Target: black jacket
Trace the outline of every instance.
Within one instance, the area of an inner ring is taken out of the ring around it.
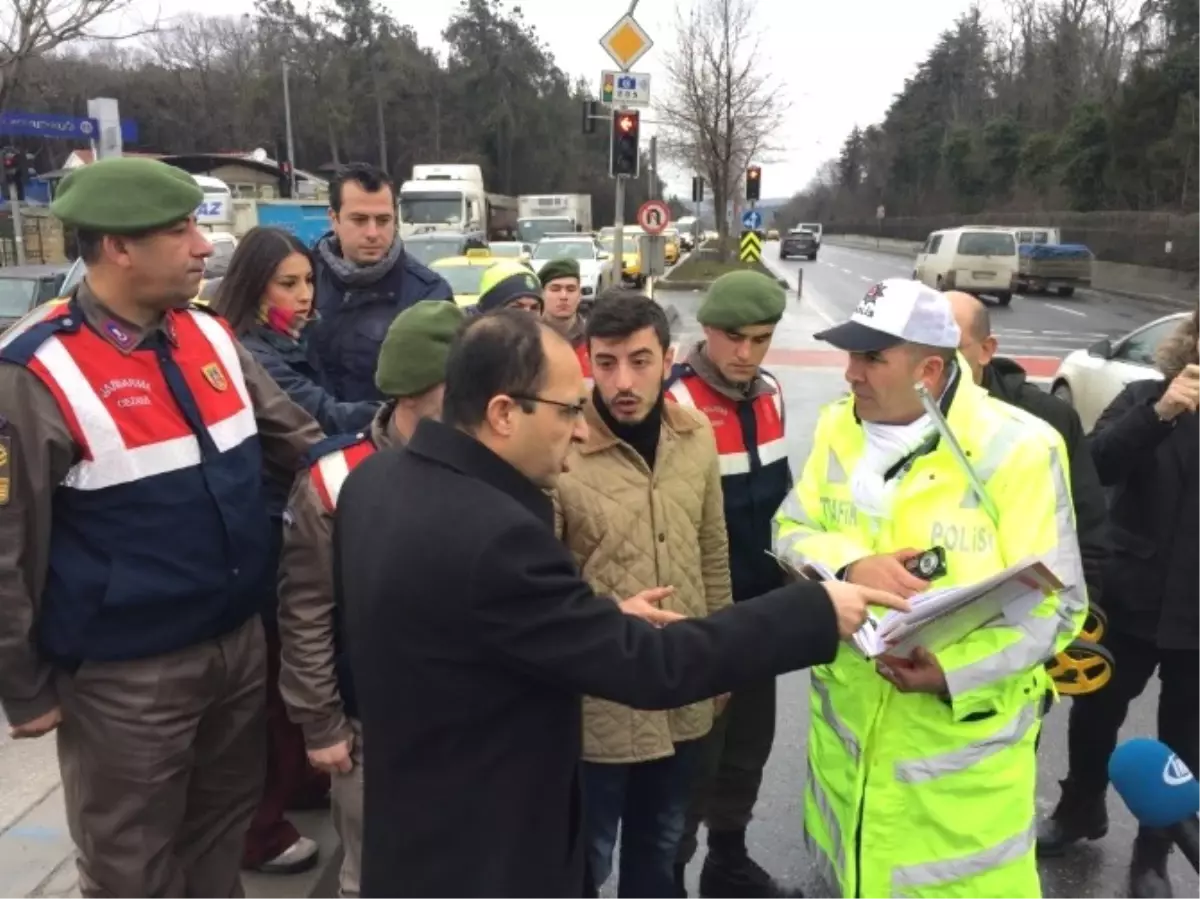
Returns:
[[[1108,515],[1105,492],[1088,449],[1081,421],[1078,414],[1071,406],[1030,383],[1023,368],[1011,359],[997,357],[983,371],[983,385],[990,395],[1024,410],[1048,423],[1058,431],[1063,438],[1070,462],[1070,477],[1077,532],[1090,604],[1103,608],[1102,598],[1106,587],[1103,576],[1109,555]]]
[[[1168,385],[1162,381],[1136,381],[1125,387],[1099,419],[1090,438],[1092,456],[1104,486],[1113,488],[1111,506],[1113,555],[1105,573],[1107,592],[1106,604],[1110,627],[1170,649],[1197,650],[1200,585],[1197,576],[1197,548],[1200,544],[1198,460],[1200,453],[1197,414],[1184,413],[1168,424],[1159,420],[1153,409]]]
[[[568,550],[554,537],[552,504],[544,492],[474,439],[437,422],[423,421],[406,449],[379,451],[353,470],[340,493],[334,538],[336,583],[347,612],[347,640],[370,763],[365,803],[362,891],[364,896],[580,896],[584,885],[580,777],[583,693],[642,708],[672,709],[797,668],[833,660],[838,643],[832,606],[819,586],[789,586],[708,617],[656,629],[593,593],[580,576]]]

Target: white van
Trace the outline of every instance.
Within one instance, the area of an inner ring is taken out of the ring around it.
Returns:
[[[197,226],[206,232],[234,232],[234,213],[232,193],[227,184],[220,179],[204,175],[191,175],[204,194],[204,199],[195,211]]]
[[[819,249],[822,242],[823,230],[822,224],[818,223],[805,223],[801,222],[795,227],[812,232],[815,236],[816,244]]]
[[[998,229],[962,227],[932,233],[919,252],[915,262],[913,278],[939,290],[958,290],[978,295],[990,295],[1006,307],[1011,301],[1018,273],[1019,261],[1017,243],[1013,231]]]

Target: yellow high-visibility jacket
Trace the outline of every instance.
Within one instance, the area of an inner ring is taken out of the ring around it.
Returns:
[[[966,381],[956,386],[946,417],[999,513],[994,524],[944,441],[900,472],[891,518],[878,520],[856,509],[849,478],[864,451],[865,437],[848,397],[826,407],[819,418],[813,449],[797,486],[776,515],[775,552],[794,563],[814,559],[837,571],[862,557],[907,548],[945,547],[948,573],[935,587],[973,583],[1028,557],[1042,557],[1066,588],[1031,607],[1032,601],[935,655],[947,678],[949,696],[899,692],[855,651],[844,645],[833,663],[812,669],[808,773],[805,800],[805,842],[824,875],[847,896],[978,897],[1040,897],[1040,884],[1034,855],[1036,769],[1034,747],[1040,724],[1040,704],[1050,684],[1043,663],[1065,647],[1082,628],[1087,603],[1062,439],[1051,427]]]

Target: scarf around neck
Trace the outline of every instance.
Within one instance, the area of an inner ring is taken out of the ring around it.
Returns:
[[[322,260],[342,284],[348,287],[365,287],[373,285],[388,275],[400,260],[403,254],[403,244],[399,238],[394,239],[385,256],[377,262],[367,265],[359,265],[342,256],[340,244],[335,235],[331,233],[319,239],[316,249]]]

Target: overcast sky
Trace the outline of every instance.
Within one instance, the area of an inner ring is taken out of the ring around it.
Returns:
[[[970,6],[970,0],[924,0],[919,6],[887,0],[752,0],[761,37],[758,58],[764,72],[779,81],[791,107],[776,143],[785,148],[781,155],[763,164],[763,197],[788,196],[806,185],[823,161],[836,154],[845,136],[856,124],[864,127],[880,120],[891,101],[936,40],[937,35]],[[573,76],[585,76],[599,88],[600,72],[614,67],[598,41],[628,8],[628,0],[605,4],[578,0],[508,0],[508,6],[519,6],[553,53],[558,65]],[[665,90],[663,60],[674,44],[677,10],[692,0],[641,0],[634,15],[656,44],[633,70],[651,74],[651,94]],[[444,48],[440,34],[459,5],[457,0],[381,0],[397,21],[413,26],[423,44]],[[156,0],[164,23],[186,11],[215,15],[240,15],[252,5],[246,0]],[[664,168],[671,192],[690,194],[690,172]],[[134,2],[133,7],[149,14],[151,2]]]

